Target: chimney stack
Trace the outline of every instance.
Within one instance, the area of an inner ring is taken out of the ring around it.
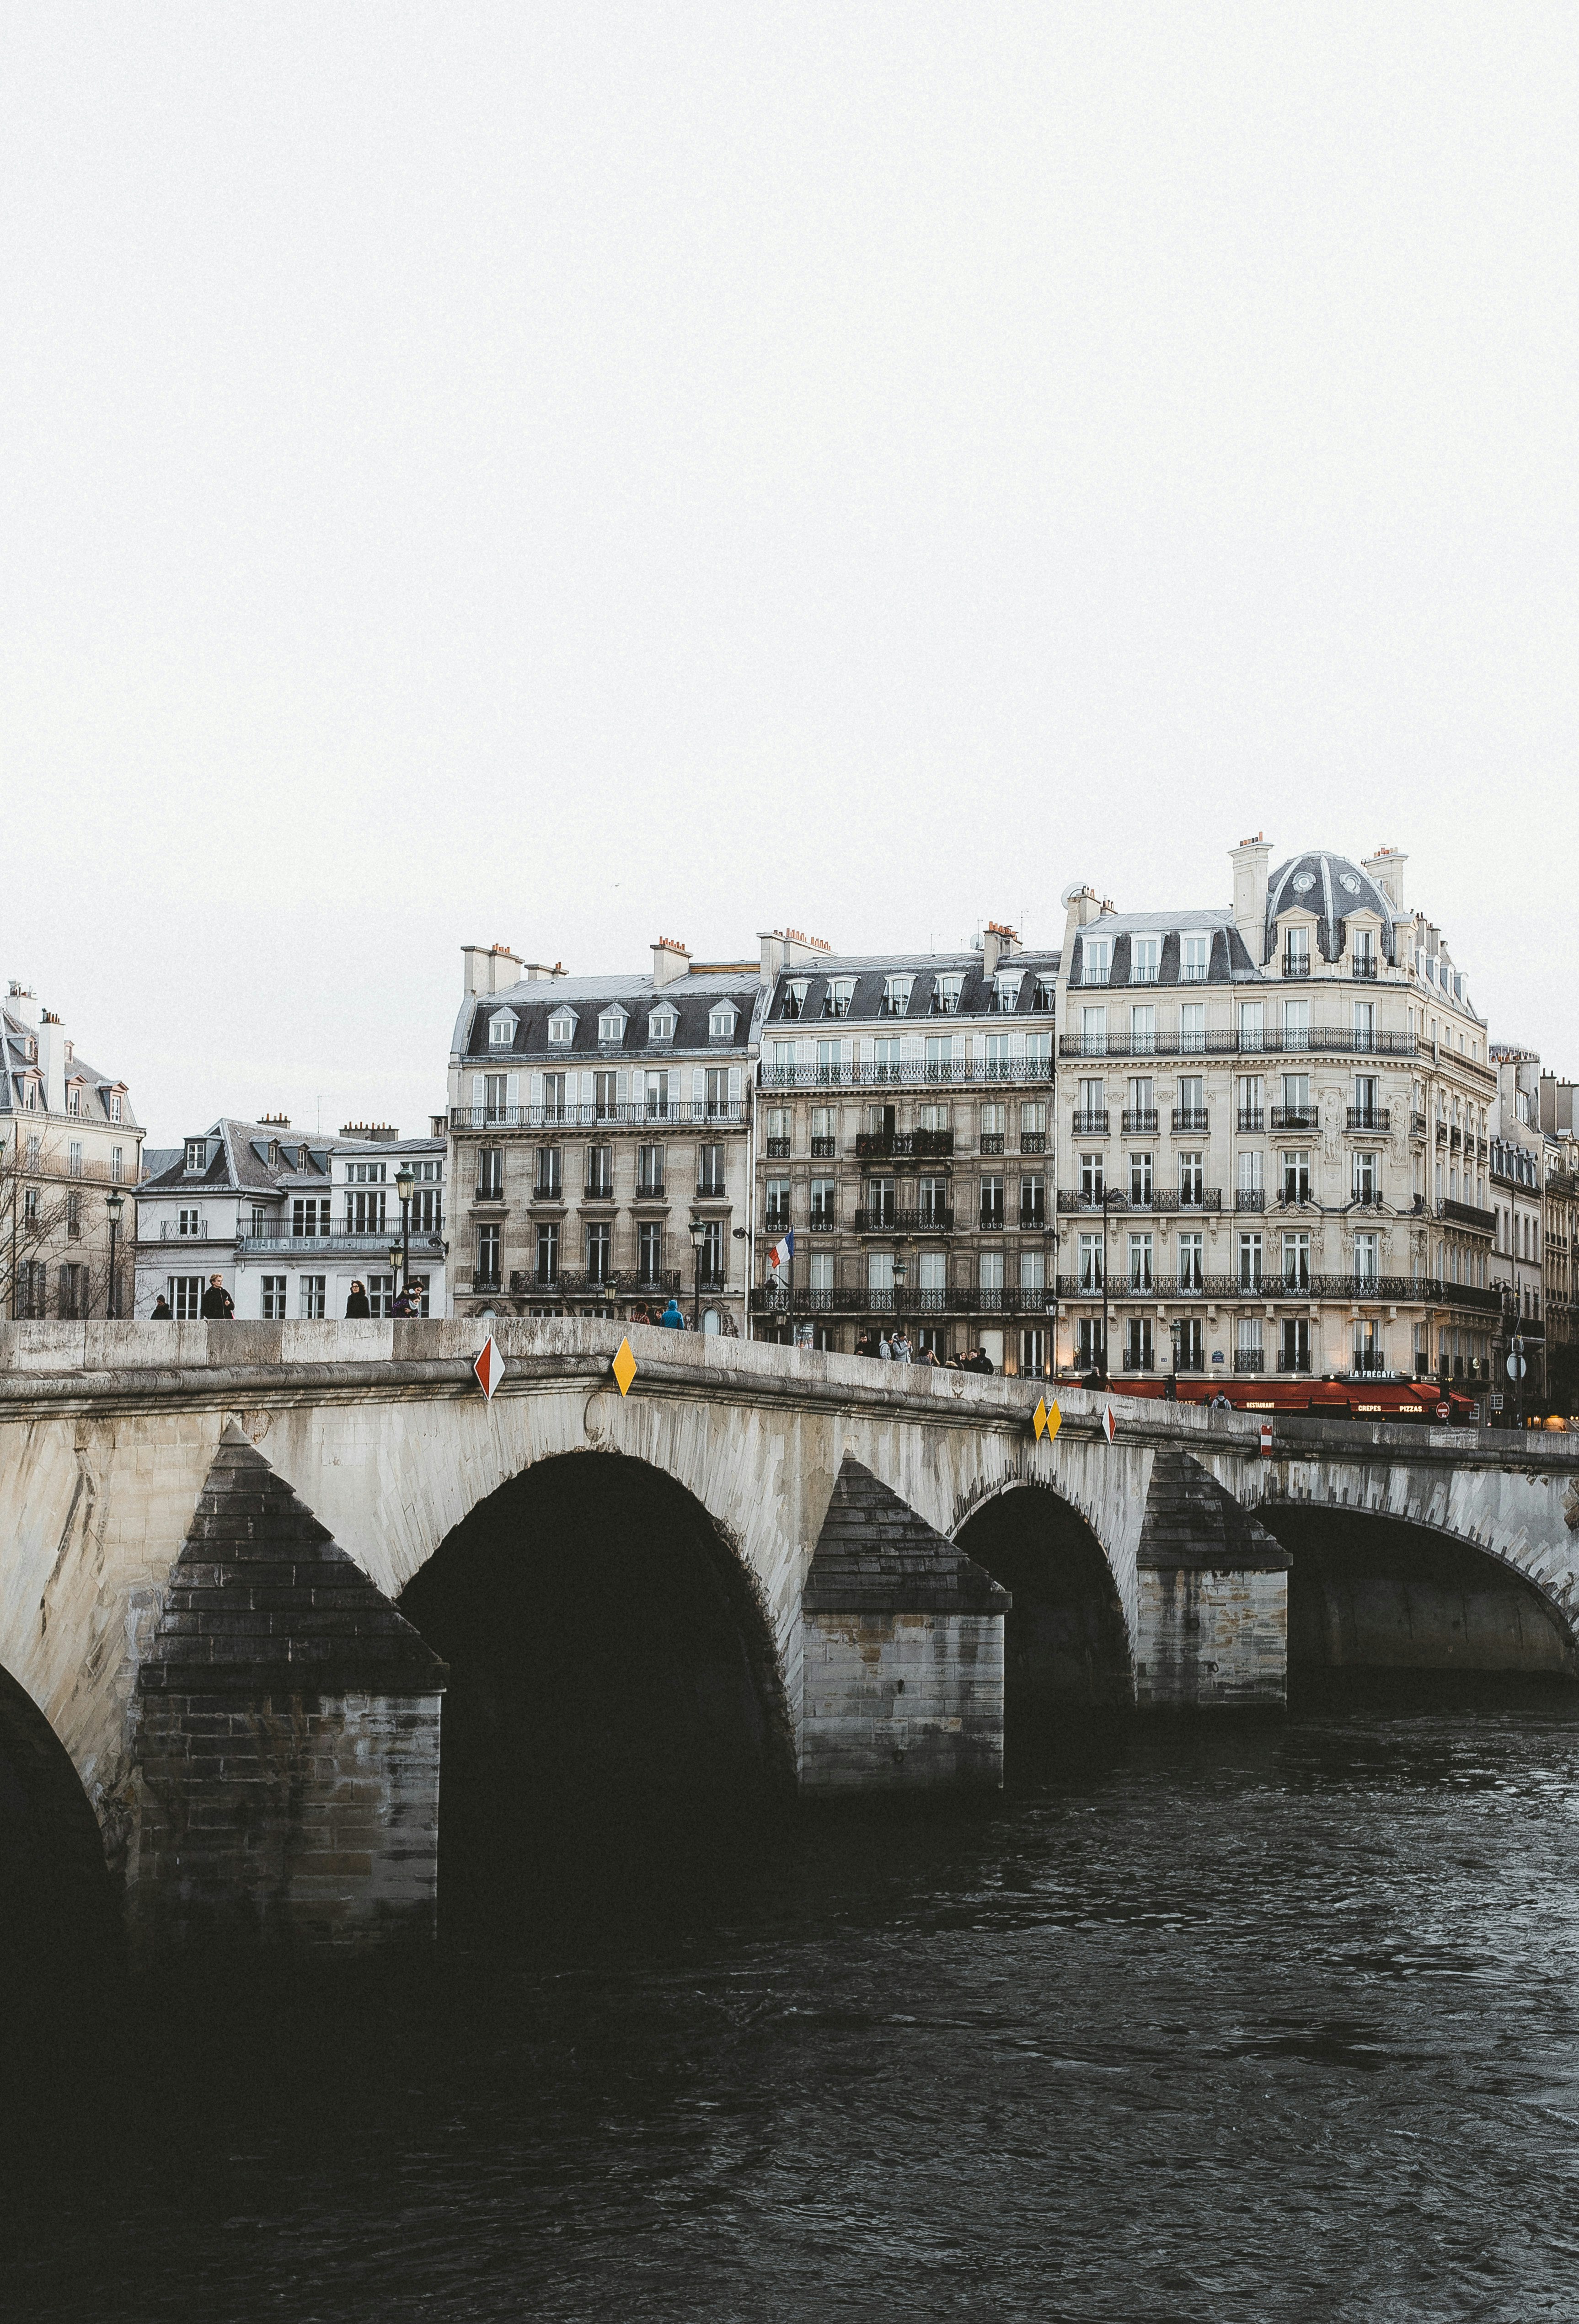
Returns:
[[[1074,940],[1077,932],[1100,916],[1100,905],[1094,889],[1088,884],[1078,889],[1066,891],[1067,919],[1061,959],[1063,974],[1067,978],[1072,968]]]
[[[65,1086],[66,1042],[60,1017],[44,1009],[41,1010],[37,1035],[38,1058],[43,1086],[45,1105],[51,1112],[64,1113],[66,1109]]]
[[[1260,832],[1230,852],[1233,880],[1233,918],[1251,959],[1259,969],[1267,960],[1266,918],[1270,845]]]
[[[983,976],[990,981],[994,976],[1001,960],[1011,956],[1019,948],[1018,932],[1007,925],[989,922],[984,929],[982,943],[983,961]]]
[[[686,973],[689,959],[688,950],[678,940],[660,937],[651,947],[653,984],[655,989],[660,989]]]
[[[1397,849],[1380,848],[1372,856],[1363,859],[1363,868],[1391,903],[1396,918],[1404,914],[1402,875],[1408,858]]]

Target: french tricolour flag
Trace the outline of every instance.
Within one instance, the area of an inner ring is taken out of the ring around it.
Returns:
[[[771,1247],[767,1254],[767,1264],[770,1269],[777,1271],[790,1260],[793,1250],[793,1231],[791,1227],[785,1234],[781,1240]]]

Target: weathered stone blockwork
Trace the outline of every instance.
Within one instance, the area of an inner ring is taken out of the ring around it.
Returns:
[[[1198,1462],[1179,1448],[1163,1447],[1154,1457],[1137,1557],[1138,1593],[1135,1674],[1137,1703],[1150,1707],[1282,1706],[1287,1697],[1288,1554]]]
[[[978,1565],[853,1458],[845,1457],[803,1590],[803,1703],[801,1781],[803,1789],[1001,1786],[1002,1781],[1003,1620],[1010,1596]]]
[[[138,1685],[141,1716],[134,1753],[138,1808],[126,1901],[134,1939],[149,1948],[216,1933],[347,1945],[397,1933],[431,1935],[436,1912],[439,1714],[444,1665],[236,1429],[227,1430],[214,1458]]]

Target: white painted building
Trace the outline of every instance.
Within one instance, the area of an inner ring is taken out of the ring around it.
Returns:
[[[138,1193],[134,1314],[147,1318],[162,1295],[177,1321],[196,1316],[212,1275],[218,1274],[240,1320],[343,1318],[354,1282],[365,1285],[374,1315],[389,1314],[398,1286],[402,1223],[399,1174],[410,1169],[410,1275],[422,1295],[422,1314],[449,1314],[446,1264],[443,1135],[404,1139],[386,1127],[353,1124],[327,1140],[294,1133],[282,1117],[254,1123],[223,1118],[178,1148],[149,1151]]]

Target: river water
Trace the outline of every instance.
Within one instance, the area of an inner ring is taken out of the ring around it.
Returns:
[[[968,1814],[826,1814],[608,1875],[482,1941],[457,1935],[424,1967],[278,1991],[242,1970],[212,1984],[77,1991],[75,2007],[39,2006],[10,2053],[3,2173],[6,2313],[23,2319],[562,2319],[1570,2318],[1579,2307],[1579,1707],[1569,1694],[1483,1690],[1456,1704],[1331,1705],[1276,1723],[1142,1722],[1067,1743],[999,1803]]]

